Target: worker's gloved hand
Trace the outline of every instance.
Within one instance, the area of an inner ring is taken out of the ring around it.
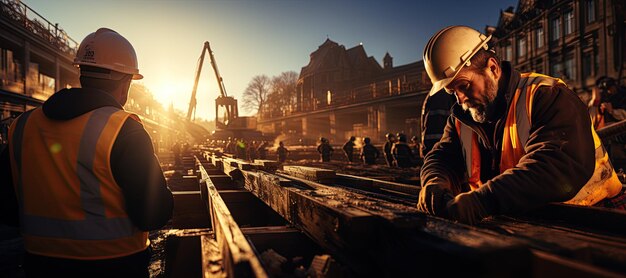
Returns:
[[[457,195],[453,200],[450,200],[447,204],[447,214],[450,219],[463,223],[467,224],[474,225],[478,223],[484,218],[488,216],[488,213],[485,208],[482,204],[475,192],[468,192]]]
[[[444,217],[446,216],[446,204],[454,198],[448,189],[444,187],[440,184],[441,180],[436,179],[431,181],[430,181],[425,185],[421,189],[419,194],[418,203],[417,207],[419,211],[433,215]]]

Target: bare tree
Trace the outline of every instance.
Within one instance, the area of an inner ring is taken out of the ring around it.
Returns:
[[[298,78],[298,74],[294,71],[288,71],[282,73],[279,75],[272,78],[270,94],[266,103],[266,108],[264,111],[271,117],[280,117],[288,114],[296,103],[296,87]]]
[[[249,83],[243,94],[243,108],[248,111],[255,111],[259,115],[261,115],[263,111],[262,110],[265,105],[267,101],[268,95],[270,91],[270,78],[265,75],[258,75],[253,77],[253,78]]]

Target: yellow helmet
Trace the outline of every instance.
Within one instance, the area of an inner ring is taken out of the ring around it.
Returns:
[[[106,69],[126,74],[132,75],[135,80],[144,78],[139,72],[136,52],[130,42],[125,38],[115,31],[107,28],[100,28],[95,32],[88,35],[84,38],[80,45],[73,64],[78,67],[83,66],[89,66]],[[102,74],[94,73],[94,77],[107,78]],[[90,72],[85,74],[91,75]]]
[[[476,30],[466,26],[450,26],[441,30],[431,37],[424,50],[423,61],[427,72],[431,80],[433,87],[429,94],[431,95],[437,92],[446,86],[456,77],[463,67],[470,64],[470,58],[476,54],[481,48],[488,49],[487,42],[491,39],[491,35],[487,37]]]

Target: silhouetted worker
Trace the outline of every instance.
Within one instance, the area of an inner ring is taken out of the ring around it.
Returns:
[[[131,80],[143,78],[139,73],[136,55],[132,45],[123,37],[111,29],[101,28],[86,37],[80,45],[74,62],[80,69],[81,88],[63,89],[51,96],[42,106],[24,113],[11,125],[9,148],[0,157],[0,203],[2,207],[0,214],[3,222],[20,226],[26,251],[24,266],[26,277],[149,277],[148,265],[150,261],[148,231],[161,228],[172,217],[173,199],[154,152],[151,139],[137,115],[124,111]]]
[[[418,136],[415,136],[411,137],[411,144],[408,146],[411,147],[411,158],[414,160],[412,161],[416,161],[420,160],[420,150],[421,146],[420,141],[417,137]]]
[[[364,163],[368,165],[375,165],[377,160],[379,156],[380,158],[380,153],[376,147],[371,144],[371,140],[368,136],[363,139],[364,145],[361,151],[360,156]]]
[[[343,149],[344,152],[349,162],[353,162],[353,156],[355,143],[353,142],[356,140],[355,136],[351,136],[348,141],[344,144]]]
[[[383,150],[386,162],[389,167],[391,167],[395,166],[395,162],[393,156],[391,152],[394,142],[395,144],[396,139],[395,135],[391,133],[387,133],[386,136],[387,141],[386,142],[383,147]]]
[[[289,152],[289,150],[288,149],[284,147],[284,143],[281,140],[277,149],[278,150],[276,150],[278,158],[278,161],[282,163],[286,161],[287,156]]]
[[[408,168],[413,166],[412,156],[411,154],[411,150],[407,143],[407,139],[405,134],[399,133],[397,136],[398,141],[394,144],[391,151],[395,161],[395,165],[401,168]]]
[[[450,112],[451,108],[456,102],[454,95],[446,94],[444,89],[427,95],[422,108],[421,124],[422,136],[421,148],[419,153],[419,157],[424,157],[442,137]]]
[[[268,142],[264,141],[260,143],[257,149],[257,152],[260,160],[261,158],[262,160],[267,159],[267,143]]]
[[[179,142],[177,140],[172,146],[172,150],[174,157],[175,165],[181,165],[181,146]]]
[[[235,146],[234,140],[230,137],[229,137],[224,148],[224,153],[234,154],[234,144]]]
[[[322,163],[323,162],[328,162],[332,159],[331,158],[333,151],[334,151],[332,147],[329,143],[328,139],[321,137],[320,139],[320,143],[317,148],[318,153],[320,153]]]
[[[243,159],[245,160],[247,156],[246,147],[246,142],[244,139],[240,139],[236,141],[236,146],[235,144],[236,150],[236,155],[238,159]]]
[[[257,149],[256,142],[254,141],[252,141],[249,145],[248,149],[247,147],[248,153],[248,158],[252,163],[257,157]]]

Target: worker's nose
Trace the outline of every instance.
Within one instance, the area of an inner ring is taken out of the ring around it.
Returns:
[[[468,100],[467,96],[461,92],[457,91],[454,92],[454,93],[458,104],[462,105],[464,102]]]

